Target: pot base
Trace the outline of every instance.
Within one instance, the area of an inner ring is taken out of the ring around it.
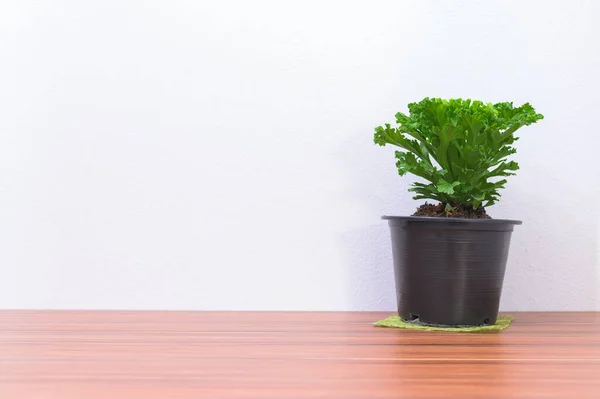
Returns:
[[[472,325],[470,324],[466,324],[454,325],[431,323],[422,321],[418,318],[413,320],[406,319],[401,317],[402,321],[409,324],[413,325],[430,327],[443,328],[463,328],[480,327],[491,326],[495,324],[496,320],[492,321],[489,319],[485,319],[485,322],[481,324],[476,324]]]

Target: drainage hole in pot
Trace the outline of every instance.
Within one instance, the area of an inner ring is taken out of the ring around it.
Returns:
[[[489,325],[491,324],[491,320],[490,318],[486,318],[483,320],[483,324],[485,325]]]
[[[410,316],[410,320],[413,321],[419,318],[419,315],[418,314],[410,313],[409,316]]]

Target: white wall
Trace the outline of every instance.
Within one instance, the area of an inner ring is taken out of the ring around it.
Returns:
[[[488,211],[496,218],[523,218],[524,224],[515,231],[502,305],[505,310],[562,310],[600,309],[597,254],[600,215],[598,199],[600,135],[597,122],[600,87],[599,4],[591,1],[297,1],[101,1],[0,1],[0,308],[248,309],[391,309],[395,307],[388,229],[380,214],[410,214],[417,205],[406,191],[410,179],[396,176],[392,150],[372,145],[372,127],[388,121],[409,102],[428,96],[465,97],[494,101],[531,102],[547,119],[522,131],[517,159],[523,168],[505,190],[503,202]]]

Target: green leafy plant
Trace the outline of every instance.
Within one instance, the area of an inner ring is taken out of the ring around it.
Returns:
[[[374,142],[382,146],[389,144],[399,147],[405,151],[396,151],[397,166],[400,176],[411,173],[422,178],[425,182],[415,182],[409,190],[416,193],[414,199],[430,199],[440,201],[449,213],[455,206],[477,209],[493,205],[500,197],[499,191],[507,182],[503,177],[513,175],[520,166],[507,158],[517,151],[512,145],[518,139],[514,134],[518,129],[543,119],[543,115],[537,113],[529,103],[515,108],[510,101],[494,104],[461,99],[424,98],[421,102],[408,104],[409,114],[396,113],[397,126],[393,127],[389,124],[375,128]]]

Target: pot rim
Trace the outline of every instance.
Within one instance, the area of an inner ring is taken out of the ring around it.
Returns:
[[[458,223],[489,224],[504,224],[521,225],[522,221],[517,220],[501,219],[477,219],[463,218],[443,217],[421,216],[403,216],[383,215],[380,219],[387,220],[396,220],[416,222],[431,222]]]

